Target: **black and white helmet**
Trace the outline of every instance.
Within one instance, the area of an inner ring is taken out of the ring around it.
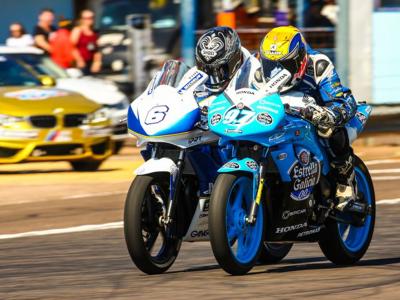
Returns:
[[[211,91],[218,92],[225,88],[229,81],[240,67],[243,59],[241,48],[241,43],[238,34],[232,29],[228,27],[215,27],[210,29],[201,36],[197,43],[195,54],[197,68],[209,75],[209,78],[205,85]]]

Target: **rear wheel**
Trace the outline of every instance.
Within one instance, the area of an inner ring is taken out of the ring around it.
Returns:
[[[352,225],[341,223],[332,219],[328,219],[326,223],[326,230],[319,242],[320,247],[327,258],[335,264],[344,265],[353,264],[362,258],[368,248],[373,235],[375,219],[375,198],[373,184],[367,168],[359,158],[356,158],[355,167],[355,171],[359,202],[362,202],[370,207],[367,214],[361,217],[359,226]]]
[[[97,171],[102,163],[102,161],[71,161],[70,163],[74,171],[82,172],[87,171]]]
[[[217,261],[224,270],[233,275],[239,275],[247,273],[255,264],[259,256],[264,235],[264,211],[263,202],[260,203],[255,224],[250,224],[245,221],[249,215],[253,200],[253,186],[252,181],[249,177],[232,174],[220,174],[215,183],[210,202],[209,215],[209,232],[212,249]]]
[[[264,243],[261,252],[259,259],[260,264],[271,264],[280,262],[290,251],[293,245],[292,243]]]
[[[169,177],[165,176],[149,175],[144,176],[137,176],[130,187],[126,200],[124,214],[124,230],[126,243],[131,257],[136,266],[145,273],[150,274],[159,274],[164,272],[170,268],[174,262],[179,252],[182,240],[177,237],[174,231],[174,223],[166,227],[159,221],[167,204],[169,185]]]

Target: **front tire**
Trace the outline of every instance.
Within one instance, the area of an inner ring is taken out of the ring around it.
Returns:
[[[210,202],[209,215],[209,230],[211,246],[216,259],[222,268],[227,272],[233,275],[241,275],[247,273],[256,263],[259,256],[264,236],[264,207],[263,202],[260,202],[257,217],[255,224],[248,224],[245,219],[249,215],[253,199],[253,192],[252,179],[248,177],[234,174],[220,174],[215,183]]]
[[[319,242],[319,245],[322,251],[327,258],[334,263],[340,265],[347,265],[354,264],[362,258],[368,249],[373,234],[375,221],[375,195],[371,177],[365,164],[356,156],[355,165],[355,171],[358,193],[359,197],[361,194],[365,203],[370,206],[370,213],[366,215],[362,226],[357,226],[341,223],[331,219],[327,219],[326,226],[326,230],[323,234]]]
[[[124,212],[124,228],[125,238],[128,250],[133,262],[142,271],[150,275],[163,273],[171,267],[175,260],[179,252],[181,244],[181,239],[174,234],[169,235],[169,231],[175,228],[173,224],[166,228],[160,224],[159,220],[163,210],[167,204],[169,185],[169,176],[146,175],[144,176],[137,176],[130,187],[126,200]],[[163,205],[156,199],[162,197]],[[157,189],[157,194],[153,193]]]

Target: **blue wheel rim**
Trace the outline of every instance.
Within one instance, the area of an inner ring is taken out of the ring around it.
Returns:
[[[237,261],[242,264],[248,264],[255,258],[258,252],[262,238],[263,228],[263,205],[260,203],[255,224],[251,225],[246,223],[246,218],[250,213],[253,198],[252,194],[253,188],[251,179],[244,177],[240,177],[233,184],[227,201],[226,212],[226,230],[228,243],[229,243],[231,252]]]
[[[338,224],[339,233],[341,237],[343,243],[347,250],[351,252],[356,252],[360,250],[364,246],[368,239],[369,234],[372,226],[372,215],[367,215],[363,226],[355,226],[347,224],[339,223]],[[364,200],[368,205],[372,205],[372,196],[371,189],[367,180],[366,176],[360,168],[356,167],[355,169],[355,173],[358,191],[364,194]]]

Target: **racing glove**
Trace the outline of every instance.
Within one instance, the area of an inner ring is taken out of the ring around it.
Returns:
[[[336,125],[336,116],[334,112],[329,108],[313,104],[311,104],[305,108],[304,113],[304,117],[317,127],[318,133],[321,137],[328,138],[331,136]]]

